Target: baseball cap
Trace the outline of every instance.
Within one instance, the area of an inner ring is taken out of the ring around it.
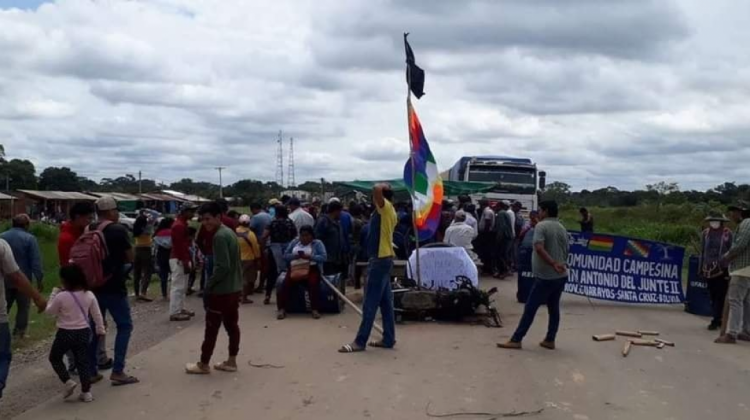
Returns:
[[[117,201],[113,197],[109,196],[105,196],[100,198],[96,200],[95,205],[98,211],[106,211],[115,210],[118,208]]]
[[[242,214],[239,219],[239,223],[243,224],[250,223],[251,217],[248,215],[246,214]]]

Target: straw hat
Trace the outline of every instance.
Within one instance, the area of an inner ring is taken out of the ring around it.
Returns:
[[[709,222],[713,221],[717,221],[726,223],[730,221],[729,219],[719,212],[715,211],[711,211],[708,216],[703,220]]]

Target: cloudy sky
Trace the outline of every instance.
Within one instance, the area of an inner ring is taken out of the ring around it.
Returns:
[[[611,185],[631,189],[659,180],[677,181],[685,188],[705,189],[727,180],[750,181],[750,2],[743,0],[487,0],[465,1],[433,0],[147,0],[0,0],[0,140],[10,157],[31,159],[39,168],[65,165],[94,180],[143,170],[144,176],[169,183],[184,177],[218,182],[215,166],[226,166],[225,182],[245,178],[274,180],[277,132],[295,138],[296,180],[397,178],[408,154],[402,33],[408,30],[418,63],[427,72],[426,95],[416,106],[441,170],[465,155],[502,154],[533,158],[552,180],[566,181],[578,189]]]

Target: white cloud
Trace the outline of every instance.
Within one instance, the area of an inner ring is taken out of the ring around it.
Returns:
[[[703,189],[728,180],[746,181],[750,169],[738,159],[750,157],[750,54],[733,41],[750,36],[750,6],[739,0],[631,0],[618,2],[537,0],[470,0],[460,5],[448,0],[377,0],[224,1],[180,0],[118,1],[57,0],[33,9],[0,9],[0,136],[9,156],[31,159],[39,168],[67,164],[87,176],[99,179],[142,170],[146,176],[169,182],[185,177],[215,180],[214,166],[228,166],[225,181],[247,178],[274,179],[277,131],[296,138],[296,182],[321,178],[341,180],[398,177],[408,154],[402,32],[407,29],[419,63],[427,72],[426,97],[414,103],[441,169],[449,167],[464,154],[505,154],[533,157],[553,180],[568,181],[578,188],[612,185],[631,189],[662,178]]]

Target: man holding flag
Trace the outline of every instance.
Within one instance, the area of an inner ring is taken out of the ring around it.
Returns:
[[[397,221],[396,212],[392,204],[393,192],[388,184],[377,184],[373,190],[373,199],[376,209],[371,218],[366,246],[369,259],[362,318],[358,333],[353,343],[344,345],[339,349],[339,353],[348,353],[361,352],[365,350],[375,319],[378,308],[380,307],[384,331],[382,340],[368,343],[371,347],[386,348],[392,348],[396,345],[395,334],[395,317],[390,279],[390,274],[395,254],[392,243],[393,234]]]

